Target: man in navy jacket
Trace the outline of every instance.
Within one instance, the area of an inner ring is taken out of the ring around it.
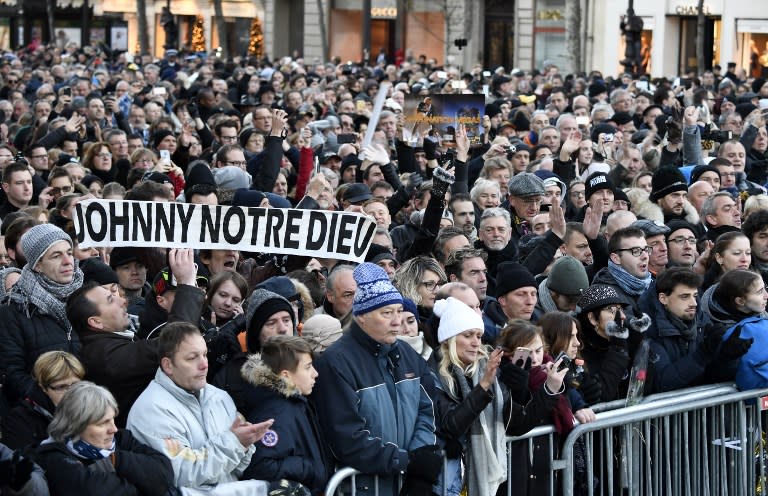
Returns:
[[[430,381],[426,363],[410,346],[400,346],[397,337],[401,323],[402,297],[392,284],[384,270],[374,264],[364,263],[356,268],[353,275],[358,287],[353,304],[353,320],[347,333],[325,351],[315,364],[319,374],[312,398],[317,407],[320,423],[334,456],[341,465],[353,467],[367,474],[379,475],[379,495],[397,494],[397,475],[406,474],[405,484],[412,494],[429,494],[442,464],[442,455],[436,445],[434,408],[427,391]],[[372,480],[367,477],[357,477],[357,494],[373,494]]]

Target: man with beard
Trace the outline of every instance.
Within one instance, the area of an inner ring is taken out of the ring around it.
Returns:
[[[640,306],[651,317],[652,323],[646,335],[650,340],[650,348],[654,365],[653,381],[650,388],[654,393],[684,388],[708,382],[708,372],[711,366],[723,362],[737,344],[722,340],[724,329],[708,326],[701,330],[702,314],[697,311],[698,303],[698,288],[702,282],[702,277],[687,268],[674,267],[661,274],[655,284],[641,299]]]
[[[683,219],[695,226],[699,221],[698,215],[693,207],[687,200],[686,195],[688,191],[688,184],[683,175],[677,167],[671,166],[662,166],[654,174],[652,180],[652,190],[649,197],[650,201],[656,203],[661,209],[665,223],[675,219]]]

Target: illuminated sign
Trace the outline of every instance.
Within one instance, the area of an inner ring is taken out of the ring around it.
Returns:
[[[397,7],[371,7],[371,18],[397,18]]]

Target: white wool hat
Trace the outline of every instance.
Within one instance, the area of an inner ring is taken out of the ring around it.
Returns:
[[[454,297],[450,297],[446,299],[435,301],[433,310],[434,314],[440,317],[440,323],[438,329],[438,341],[442,343],[450,338],[470,329],[484,329],[483,321],[481,316],[467,305]]]

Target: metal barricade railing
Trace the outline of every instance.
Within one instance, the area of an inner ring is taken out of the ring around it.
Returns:
[[[556,486],[562,486],[562,495],[580,494],[574,491],[574,444],[583,438],[588,468],[586,494],[670,495],[750,495],[748,481],[756,481],[758,474],[764,474],[762,444],[758,441],[759,469],[746,461],[754,458],[747,435],[759,437],[762,426],[757,408],[745,405],[745,401],[768,395],[768,390],[740,392],[731,382],[695,387],[648,396],[639,404],[627,408],[623,399],[593,406],[598,419],[588,424],[578,424],[565,440],[559,439],[553,425],[538,426],[522,436],[507,437],[507,468],[509,475],[516,468],[512,466],[514,444],[525,441],[530,453],[534,443],[544,440],[549,452],[549,495],[557,494]],[[362,473],[348,466],[338,470],[327,484],[325,495],[332,496],[345,484],[349,483],[350,492],[338,493],[355,495],[355,478]],[[722,490],[713,491],[698,481],[718,480]],[[743,490],[735,491],[734,466],[742,472],[738,487]],[[736,460],[727,453],[741,447],[741,458]],[[506,496],[515,496],[514,484],[507,484]],[[718,450],[709,449],[709,440],[720,443]],[[373,494],[379,494],[377,479],[374,480]],[[737,431],[735,440],[725,434],[733,434]],[[701,450],[694,452],[691,443]],[[720,408],[719,412],[710,412],[715,408]]]

